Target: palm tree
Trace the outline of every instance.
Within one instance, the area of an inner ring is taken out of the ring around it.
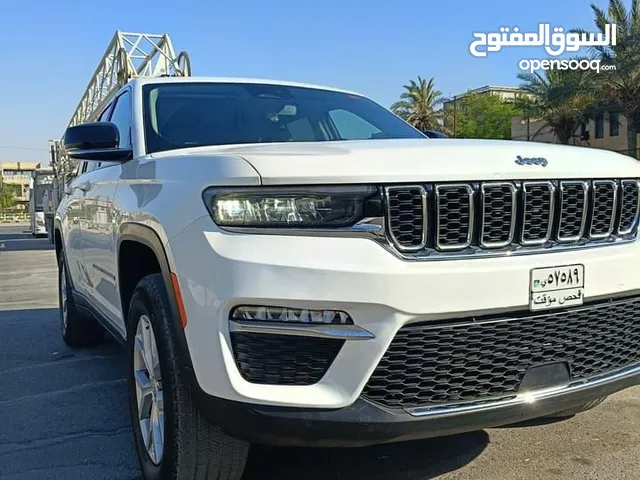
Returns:
[[[524,96],[516,100],[516,107],[531,118],[536,118],[544,123],[532,136],[533,140],[546,127],[550,128],[562,144],[568,144],[575,135],[578,128],[589,115],[594,107],[595,101],[594,91],[583,72],[568,70],[546,70],[543,76],[539,72],[532,73],[519,73],[518,78],[523,82],[520,88],[530,95]]]
[[[402,87],[407,91],[401,94],[400,99],[391,106],[392,111],[421,131],[434,129],[437,130],[442,129],[442,112],[436,110],[436,107],[441,104],[443,100],[442,93],[436,89],[433,77],[428,80],[418,77],[417,82],[411,79],[409,84]]]
[[[637,142],[637,135],[640,128],[640,0],[631,0],[631,7],[627,10],[622,0],[609,0],[609,5],[606,12],[592,3],[591,7],[595,16],[595,23],[598,29],[604,33],[606,24],[617,24],[617,41],[615,46],[603,46],[593,47],[594,52],[604,65],[615,65],[615,70],[601,71],[596,80],[602,85],[603,95],[605,99],[618,105],[627,120],[627,145],[629,154],[638,157]]]

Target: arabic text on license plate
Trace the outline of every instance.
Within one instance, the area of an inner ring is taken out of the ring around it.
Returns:
[[[584,265],[573,265],[543,268],[536,268],[531,271],[530,292],[530,310],[534,311],[579,305],[583,304],[584,296]]]

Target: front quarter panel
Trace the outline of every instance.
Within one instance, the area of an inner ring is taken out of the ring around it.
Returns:
[[[169,239],[198,219],[209,214],[202,199],[202,192],[211,185],[228,186],[241,186],[260,185],[260,178],[256,171],[243,159],[231,155],[203,156],[177,153],[172,155],[165,153],[155,158],[152,154],[123,164],[115,204],[118,213],[116,223],[120,226],[126,223],[139,223],[152,228],[157,234],[166,248]]]

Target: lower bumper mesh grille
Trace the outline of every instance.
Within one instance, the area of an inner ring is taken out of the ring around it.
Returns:
[[[443,325],[423,324],[409,325],[400,329],[366,386],[363,394],[366,398],[388,407],[401,408],[447,404],[513,394],[517,392],[526,372],[530,367],[556,362],[567,362],[572,379],[588,378],[640,362],[640,297],[634,297],[622,300],[610,301],[558,312],[490,320],[468,319]]]
[[[325,339],[297,336],[232,332],[231,339],[236,364],[243,378],[251,383],[278,385],[311,385],[320,381],[332,363],[343,345],[344,340]]]

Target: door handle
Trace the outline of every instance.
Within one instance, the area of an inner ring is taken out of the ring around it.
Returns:
[[[77,188],[85,192],[89,190],[91,186],[90,182],[84,182],[82,183],[77,185]]]

